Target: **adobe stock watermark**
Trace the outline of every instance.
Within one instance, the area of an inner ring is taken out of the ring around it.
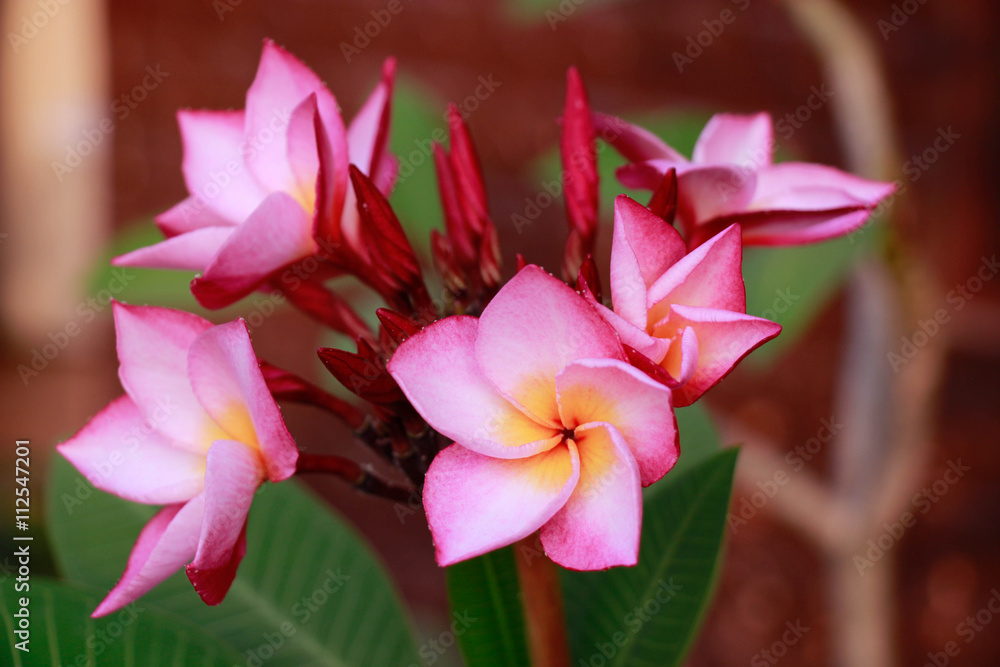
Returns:
[[[347,63],[351,62],[352,58],[358,55],[374,41],[391,22],[393,18],[401,13],[405,7],[402,0],[389,0],[382,8],[370,10],[371,19],[362,25],[356,25],[353,30],[353,40],[349,43],[341,40],[339,47]]]
[[[951,126],[938,128],[936,136],[924,150],[917,154],[912,155],[908,160],[901,165],[901,170],[906,180],[898,179],[892,184],[896,187],[893,192],[879,203],[872,212],[865,224],[848,234],[848,241],[853,244],[857,236],[863,235],[876,219],[883,214],[895,203],[896,199],[906,193],[910,183],[916,183],[962,136],[953,130]]]
[[[962,464],[961,459],[947,462],[948,468],[942,476],[930,485],[924,487],[911,498],[911,509],[903,512],[897,520],[891,523],[883,523],[882,531],[876,538],[867,540],[867,550],[862,554],[857,554],[852,558],[860,576],[864,576],[866,570],[871,568],[879,561],[902,539],[908,529],[916,525],[918,516],[926,515],[971,468]]]
[[[72,0],[37,0],[36,4],[39,9],[28,16],[22,16],[20,30],[16,32],[8,32],[8,39],[14,52],[16,53],[43,29],[56,17],[62,7],[68,4]]]
[[[952,313],[960,311],[982,290],[985,284],[993,279],[1000,270],[1000,265],[995,254],[990,257],[983,256],[976,272],[962,283],[956,284],[945,296],[946,305],[935,310],[932,317],[917,322],[917,329],[910,334],[901,336],[899,348],[887,352],[887,359],[893,371],[898,373],[900,369],[911,361],[933,338],[939,334],[944,326],[952,321]]]
[[[450,627],[438,635],[427,640],[418,648],[418,654],[426,666],[434,665],[452,647],[456,645],[458,639],[479,619],[471,615],[470,611],[466,610],[460,614],[452,611]],[[407,667],[421,667],[413,662]]]
[[[802,624],[801,619],[794,622],[789,621],[784,624],[786,628],[781,637],[770,646],[756,653],[751,659],[750,663],[751,667],[768,667],[779,663],[787,654],[790,647],[795,646],[810,629]]]
[[[883,18],[878,20],[876,25],[885,41],[888,41],[891,35],[901,29],[920,8],[928,0],[905,0],[900,3],[893,4],[888,19]]]
[[[427,138],[413,140],[414,149],[406,153],[397,156],[399,160],[398,174],[396,182],[396,187],[415,173],[416,169],[432,159],[433,147],[435,143],[442,144],[448,139],[448,131],[443,128],[448,126],[448,116],[447,111],[442,117],[445,123],[444,127],[436,127]],[[495,79],[493,73],[485,75],[480,75],[477,79],[477,84],[472,93],[456,104],[458,112],[462,119],[466,120],[504,83]]]
[[[201,186],[198,192],[193,192],[180,207],[180,211],[186,223],[196,220],[208,208],[209,203],[218,198],[232,183],[234,178],[243,173],[248,163],[256,158],[260,151],[273,142],[278,136],[282,135],[290,122],[291,110],[284,108],[273,108],[267,122],[260,125],[255,134],[244,139],[237,147],[240,159],[229,160],[217,171],[210,171],[208,181]]]
[[[834,94],[828,87],[826,83],[822,83],[818,86],[813,85],[809,89],[810,93],[805,102],[792,111],[787,113],[775,122],[775,131],[786,140],[790,140],[797,130],[801,129],[807,122],[811,120],[815,112],[821,109]]]
[[[757,179],[757,173],[761,168],[771,164],[772,158],[780,146],[774,136],[771,136],[765,145],[756,148],[747,157],[747,163],[738,166],[730,171],[729,179],[717,181],[715,188],[722,201],[728,201],[730,197],[737,193],[743,194],[743,187],[751,177]],[[798,130],[813,118],[814,114],[824,106],[834,94],[834,91],[828,88],[826,83],[810,86],[809,93],[804,102],[791,112],[786,113],[784,117],[779,118],[775,124],[775,132],[786,141],[790,140]]]
[[[780,489],[788,485],[794,474],[799,472],[843,429],[844,425],[838,422],[835,417],[820,419],[821,425],[815,436],[808,439],[803,443],[794,447],[785,454],[784,461],[789,467],[789,471],[782,468],[775,470],[770,479],[756,481],[757,490],[749,496],[741,496],[738,509],[734,506],[727,516],[727,523],[734,536],[741,527],[746,525],[779,493]]]
[[[248,667],[261,667],[286,645],[289,639],[295,636],[301,626],[305,625],[350,581],[350,576],[342,572],[339,566],[335,571],[328,568],[322,573],[326,577],[309,595],[303,596],[292,605],[290,612],[298,625],[289,621],[282,621],[274,631],[261,633],[262,640],[258,645],[247,650],[244,665]]]
[[[62,328],[47,335],[49,342],[31,350],[30,359],[17,366],[17,371],[24,385],[28,386],[31,380],[40,375],[49,365],[56,358],[68,347],[73,339],[80,335],[86,325],[94,321],[98,315],[109,307],[115,295],[123,291],[136,276],[124,268],[113,268],[112,277],[105,287],[78,304],[74,311],[75,317],[67,322]]]
[[[985,605],[977,611],[974,615],[970,615],[957,624],[954,632],[968,645],[991,624],[994,619],[1000,612],[1000,592],[996,587],[990,590],[991,596]],[[946,667],[951,663],[951,659],[958,656],[961,652],[963,647],[958,641],[950,640],[942,647],[942,651],[926,653],[928,659],[922,667]]]
[[[85,652],[79,653],[71,662],[61,663],[68,666],[73,665],[77,667],[88,667],[94,664],[101,664],[94,660],[103,655],[114,642],[121,638],[125,632],[137,619],[140,614],[145,611],[145,607],[138,607],[136,602],[132,602],[114,615],[103,620],[106,624],[88,636],[84,642],[87,648]]]
[[[643,627],[661,612],[663,608],[673,600],[684,587],[674,583],[672,577],[665,579],[660,579],[656,588],[647,599],[625,614],[622,620],[625,630],[619,630],[610,635],[605,641],[594,642],[594,652],[587,658],[581,658],[578,663],[579,667],[605,667],[613,660],[620,650],[630,644],[633,636],[639,633]]]
[[[525,197],[525,207],[521,213],[515,213],[510,216],[510,220],[518,234],[523,233],[524,228],[534,223],[541,216],[542,212],[558,200],[567,185],[571,183],[576,176],[574,171],[564,165],[558,176],[550,181],[544,180],[540,183],[541,189],[534,197]],[[569,155],[566,161],[572,164],[594,159],[602,153],[629,127],[623,120],[615,118],[611,121],[616,125],[601,130],[597,135],[597,141],[593,151],[593,157],[590,150],[578,151]]]
[[[220,22],[224,21],[227,16],[226,15],[232,12],[243,3],[243,0],[213,0],[212,6]]]
[[[161,65],[147,66],[145,76],[132,89],[116,98],[112,101],[111,110],[114,115],[102,118],[94,127],[83,130],[77,143],[65,146],[66,154],[63,161],[52,161],[51,166],[58,181],[62,182],[64,178],[83,163],[116,127],[114,117],[119,122],[124,121],[138,105],[171,74],[162,70]]]
[[[794,304],[800,300],[800,296],[791,292],[791,287],[786,287],[784,290],[780,289],[775,290],[775,297],[770,307],[763,310],[758,316],[772,321],[777,319],[779,315],[783,314],[789,311]]]
[[[670,55],[679,73],[683,73],[685,67],[690,65],[715,43],[716,39],[720,37],[727,27],[736,21],[738,14],[731,8],[727,7],[720,12],[717,18],[702,20],[704,29],[687,37],[687,45],[683,52],[675,51]],[[746,10],[751,5],[751,0],[731,0],[732,4],[741,12]]]
[[[133,463],[143,456],[139,446],[146,441],[176,414],[177,408],[169,396],[164,395],[156,398],[151,409],[147,408],[141,420],[123,433],[117,442],[118,446],[108,452],[103,460],[92,466],[92,473],[89,477],[77,476],[73,493],[63,492],[60,497],[68,516],[72,516],[77,508],[93,495],[94,488],[99,486],[114,475],[116,470],[129,463]]]
[[[551,30],[555,31],[560,23],[567,22],[572,15],[578,10],[578,8],[587,2],[587,0],[562,0],[555,9],[546,9],[544,16],[549,25]]]

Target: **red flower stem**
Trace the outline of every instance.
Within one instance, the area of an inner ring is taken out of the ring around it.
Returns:
[[[355,488],[363,492],[398,502],[409,502],[415,493],[412,489],[386,481],[372,472],[367,470],[355,461],[338,456],[304,453],[300,452],[296,467],[296,474],[311,473],[321,473],[334,475],[348,482]]]
[[[515,544],[515,556],[520,580],[528,643],[532,667],[569,667],[570,659],[558,568],[550,559],[538,551],[539,537],[536,533]]]
[[[315,406],[325,410],[338,417],[354,430],[360,429],[365,424],[365,415],[355,406],[330,394],[324,390],[294,374],[260,359],[260,367],[268,388],[275,399]]]

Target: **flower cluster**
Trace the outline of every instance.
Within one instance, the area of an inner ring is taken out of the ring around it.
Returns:
[[[560,142],[569,230],[560,279],[518,258],[515,275],[504,284],[498,240],[472,138],[456,107],[448,108],[449,148],[433,146],[445,227],[430,239],[443,297],[431,300],[420,262],[388,201],[398,164],[388,147],[395,63],[387,60],[375,90],[346,129],[335,98],[316,75],[283,49],[267,41],[244,111],[179,113],[188,198],[156,219],[166,240],[114,259],[117,265],[196,270],[191,292],[209,310],[228,306],[256,290],[280,290],[295,307],[356,341],[357,352],[323,347],[318,356],[334,377],[369,406],[367,411],[257,358],[242,320],[216,325],[194,315],[160,308],[114,305],[121,381],[126,391],[58,450],[98,487],[132,501],[164,506],[141,532],[121,580],[94,613],[106,614],[134,600],[182,566],[206,604],[223,600],[244,552],[248,511],[256,488],[304,472],[332,472],[363,491],[400,500],[421,493],[441,566],[474,557],[538,532],[547,556],[569,569],[599,569],[637,563],[642,515],[641,489],[668,474],[681,453],[673,410],[695,402],[753,349],[780,333],[778,324],[747,314],[741,264],[743,244],[797,244],[829,238],[858,228],[892,187],[812,164],[771,164],[771,128],[768,116],[715,116],[704,130],[689,161],[644,129],[591,111],[580,75],[570,69]],[[406,473],[410,486],[394,485],[347,458],[299,453],[281,417],[278,400],[319,405],[350,425],[357,438]],[[654,191],[647,205],[619,195],[614,206],[609,305],[604,302],[594,249],[599,223],[596,139],[600,132],[630,162],[618,172],[622,184]],[[375,329],[327,284],[341,275],[353,275],[385,300]]]

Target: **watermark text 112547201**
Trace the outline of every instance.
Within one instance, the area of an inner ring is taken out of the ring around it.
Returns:
[[[22,534],[29,529],[30,499],[29,477],[30,473],[30,444],[28,440],[16,440],[15,447],[14,482],[15,486],[15,524],[16,530],[13,539],[15,543],[14,555],[18,563],[15,591],[25,595],[17,599],[17,609],[14,615],[13,633],[18,640],[14,646],[19,650],[26,652],[30,651],[30,623],[29,608],[30,600],[28,596],[30,575],[30,546],[31,536]]]

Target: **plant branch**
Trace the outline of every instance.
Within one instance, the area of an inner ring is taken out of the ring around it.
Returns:
[[[411,489],[385,480],[357,462],[340,456],[305,453],[300,452],[296,467],[296,474],[311,473],[321,473],[333,475],[346,481],[357,490],[398,502],[408,502],[415,492]]]
[[[521,587],[529,650],[533,667],[569,667],[570,660],[558,567],[544,554],[538,555],[538,533],[518,541],[514,548]]]

